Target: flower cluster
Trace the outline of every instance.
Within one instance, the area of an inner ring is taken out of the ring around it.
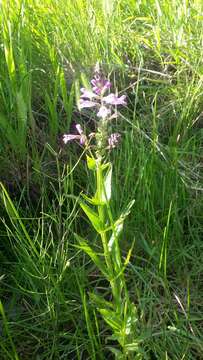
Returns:
[[[97,132],[89,136],[91,139],[92,135],[96,137],[97,145],[98,149],[105,148],[110,149],[115,148],[118,144],[120,140],[120,134],[114,133],[108,136],[108,121],[112,119],[117,117],[117,106],[126,105],[126,95],[119,96],[114,93],[107,94],[111,87],[110,81],[104,78],[100,73],[99,69],[97,69],[91,82],[91,88],[81,88],[81,95],[78,104],[79,110],[86,108],[92,108],[96,111],[96,115],[99,120],[97,123]],[[76,125],[77,134],[63,134],[63,140],[65,144],[73,140],[79,140],[81,145],[85,145],[88,144],[88,138],[79,124]]]
[[[103,78],[99,75],[97,73],[91,81],[92,89],[81,88],[82,95],[80,96],[79,105],[79,109],[88,108],[96,108],[98,111],[96,116],[104,120],[112,114],[112,110],[111,106],[126,105],[126,97],[127,96],[123,95],[119,98],[115,93],[111,93],[106,96],[104,96],[107,90],[111,88],[111,83],[106,79]],[[113,117],[115,117],[115,113],[114,115]]]

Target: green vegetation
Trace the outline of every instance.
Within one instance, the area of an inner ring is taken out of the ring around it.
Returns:
[[[201,146],[202,142],[203,66],[203,2],[198,0],[0,0],[0,181],[0,360],[98,359],[189,360],[203,359],[203,310],[202,173]],[[136,329],[123,353],[116,338],[112,339],[110,328],[98,308],[110,302],[112,293],[105,275],[95,264],[94,254],[104,255],[100,240],[80,206],[82,192],[90,196],[94,193],[95,184],[92,172],[88,171],[84,150],[78,143],[63,144],[62,135],[72,130],[74,123],[84,124],[88,132],[94,131],[94,123],[88,112],[79,112],[77,105],[80,87],[87,85],[97,60],[103,65],[103,69],[120,95],[126,94],[128,106],[121,110],[121,116],[112,125],[122,136],[121,144],[109,154],[109,159],[113,165],[111,215],[116,220],[133,199],[134,203],[124,225],[124,229],[119,241],[122,259],[126,266],[124,276],[131,303],[135,305],[137,313]],[[88,241],[95,253],[89,257],[87,246],[75,234]],[[103,296],[103,303],[96,306],[97,295]]]

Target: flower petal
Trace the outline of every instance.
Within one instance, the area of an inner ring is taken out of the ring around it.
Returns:
[[[82,88],[80,89],[83,94],[79,97],[82,98],[88,99],[90,100],[98,96],[90,90],[85,88]]]
[[[80,143],[81,145],[85,145],[85,144],[87,140],[87,139],[86,135],[82,134],[80,137]]]
[[[126,95],[122,95],[121,97],[116,96],[114,93],[110,93],[109,95],[103,98],[103,101],[108,104],[115,105],[125,105],[127,104],[125,100],[126,99]]]
[[[99,77],[97,77],[91,80],[91,84],[93,85],[93,91],[98,95],[104,94],[106,90],[110,88],[111,87],[111,83],[106,79]]]
[[[108,89],[111,87],[111,82],[107,80],[105,80],[104,85],[105,88]]]
[[[107,118],[107,117],[111,112],[107,107],[103,105],[104,106],[101,106],[98,113],[97,112],[97,116],[102,118],[103,119]]]
[[[93,79],[92,78],[91,83],[93,86],[97,86],[97,82],[99,82],[95,79]]]
[[[78,106],[80,109],[85,108],[89,108],[93,107],[97,105],[97,103],[89,100],[85,100],[81,99],[80,98]]]
[[[78,133],[81,135],[83,134],[83,130],[80,124],[76,124],[76,126],[75,126]]]
[[[64,134],[63,137],[63,141],[65,144],[70,141],[78,139],[80,139],[81,136],[79,135],[68,134]]]

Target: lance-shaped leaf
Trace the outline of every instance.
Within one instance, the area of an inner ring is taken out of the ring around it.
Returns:
[[[96,206],[101,205],[103,204],[100,202],[99,201],[96,197],[91,198],[84,194],[81,194],[81,195],[88,203]]]
[[[118,360],[123,360],[123,352],[122,352],[116,348],[114,348],[110,346],[108,346],[107,349],[111,351],[115,356],[115,359]]]
[[[109,166],[109,167],[105,175],[104,179],[104,183],[102,195],[102,200],[108,202],[111,198],[111,188],[112,172],[112,167],[110,163]]]
[[[123,323],[122,322],[120,314],[119,314],[112,310],[103,309],[99,309],[99,311],[103,317],[103,318],[108,325],[112,328],[114,332],[121,332]]]
[[[93,210],[88,205],[81,201],[80,200],[80,205],[83,210],[89,219],[91,223],[97,232],[99,233],[103,231],[103,224],[100,219],[97,213]]]
[[[16,132],[15,132],[13,128],[9,122],[9,119],[6,117],[1,113],[0,114],[0,128],[3,134],[5,139],[10,143],[14,151],[18,151],[20,148],[19,139]]]
[[[125,219],[130,213],[131,209],[135,202],[134,198],[133,200],[130,201],[127,206],[124,210],[120,216],[119,220],[120,219],[126,220]]]
[[[80,245],[76,245],[76,247],[81,249],[90,257],[97,267],[106,278],[107,279],[109,279],[107,270],[105,265],[98,255],[89,245],[86,240],[79,236],[80,235],[74,234],[79,244]]]
[[[113,309],[114,304],[106,300],[102,297],[94,293],[89,293],[90,298],[93,303],[95,304],[98,309],[100,308]]]
[[[112,167],[110,163],[108,163],[108,164],[105,175],[103,177],[103,173],[104,169],[101,168],[101,175],[99,179],[98,189],[95,195],[95,199],[99,200],[98,201],[98,203],[103,204],[103,205],[109,202],[111,198],[111,187],[112,171]]]
[[[113,252],[115,244],[123,229],[123,225],[124,221],[126,218],[130,213],[130,211],[135,201],[136,200],[132,200],[127,206],[121,214],[118,220],[114,223],[114,227],[111,238],[110,239],[108,245],[109,251]]]
[[[118,223],[115,223],[115,227],[110,239],[108,243],[108,247],[110,252],[113,251],[115,244],[116,238],[117,240],[119,236],[123,229],[123,219],[122,222]]]

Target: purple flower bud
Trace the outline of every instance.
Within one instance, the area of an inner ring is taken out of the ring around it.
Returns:
[[[111,87],[111,83],[107,80],[100,77],[95,77],[95,78],[91,80],[91,84],[93,85],[93,91],[98,95],[104,94],[106,90],[110,88]]]
[[[103,100],[106,104],[115,105],[125,105],[127,104],[125,100],[126,99],[126,95],[121,95],[123,96],[119,97],[112,93],[109,94],[109,95],[103,98]]]
[[[121,135],[118,133],[113,133],[113,135],[112,133],[108,139],[108,149],[112,149],[119,145],[121,139]]]

